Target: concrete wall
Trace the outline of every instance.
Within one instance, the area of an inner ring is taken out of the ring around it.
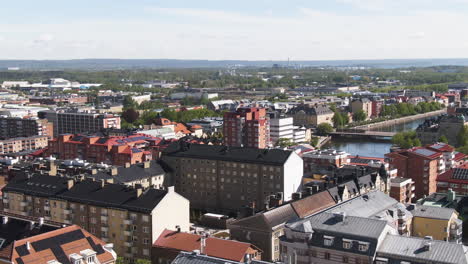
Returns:
[[[296,192],[300,189],[303,175],[304,175],[304,167],[302,158],[298,156],[294,151],[285,163],[283,170],[284,170],[283,187],[284,197],[285,201],[292,199],[292,193]]]

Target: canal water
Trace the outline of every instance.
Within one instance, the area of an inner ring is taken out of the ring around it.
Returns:
[[[326,144],[323,148],[330,148],[339,150],[344,151],[353,155],[367,156],[374,157],[384,157],[385,154],[389,152],[391,146],[392,146],[391,142],[387,141],[377,141],[371,140],[367,141],[363,139],[334,138],[330,143]],[[400,124],[374,129],[378,131],[393,132],[401,132],[405,131],[414,130],[421,124],[425,121],[426,118],[415,120]]]

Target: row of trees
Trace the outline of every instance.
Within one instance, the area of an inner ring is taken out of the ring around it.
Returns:
[[[436,102],[421,102],[415,105],[408,103],[403,103],[387,105],[383,105],[381,110],[380,116],[384,117],[388,117],[395,118],[399,117],[412,115],[434,111],[440,110],[444,107],[440,103]]]
[[[401,148],[405,148],[405,149],[414,147],[421,146],[421,142],[417,136],[416,132],[414,131],[408,131],[406,132],[402,132],[398,133],[392,137],[392,143],[397,146]]]

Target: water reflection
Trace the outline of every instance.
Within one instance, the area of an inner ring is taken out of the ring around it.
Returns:
[[[384,157],[384,154],[388,153],[390,148],[392,144],[388,141],[370,141],[354,139],[341,138],[335,139],[323,147],[328,148],[333,148],[339,150],[345,151],[353,155],[367,156],[378,157]],[[424,122],[426,118],[420,119],[401,124],[378,128],[373,130],[391,132],[399,132],[411,130],[415,130],[418,126]]]

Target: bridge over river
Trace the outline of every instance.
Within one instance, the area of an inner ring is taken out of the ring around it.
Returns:
[[[337,137],[358,138],[375,139],[382,140],[391,140],[391,138],[398,132],[385,132],[381,131],[361,130],[354,129],[352,130],[340,130],[329,134],[333,137]]]

